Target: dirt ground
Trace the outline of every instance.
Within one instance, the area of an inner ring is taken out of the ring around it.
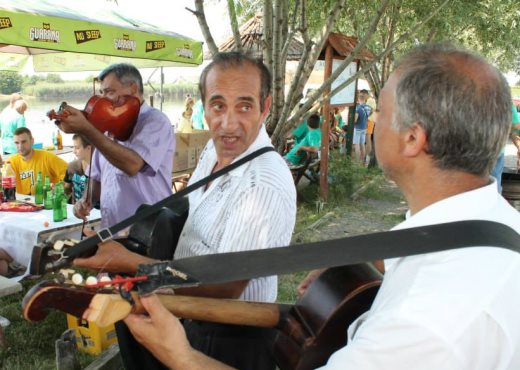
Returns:
[[[311,225],[297,233],[293,237],[293,243],[299,243],[326,240],[380,231],[385,231],[390,229],[398,223],[403,220],[407,207],[406,203],[400,191],[394,183],[385,179],[382,183],[377,185],[378,189],[378,194],[374,197],[365,197],[362,193],[350,204],[346,206],[337,208],[332,211],[328,211],[326,206],[322,213],[324,214],[315,222]]]

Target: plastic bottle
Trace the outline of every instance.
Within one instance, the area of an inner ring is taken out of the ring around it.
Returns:
[[[41,172],[38,172],[36,185],[35,186],[35,204],[43,204],[44,196],[43,187],[42,176]]]
[[[62,150],[63,149],[63,145],[61,131],[59,130],[57,131],[56,140],[56,145],[58,150]]]
[[[56,184],[55,188],[55,192],[53,202],[53,220],[54,222],[58,222],[63,221],[62,204],[62,197],[63,195],[60,188],[58,184]]]
[[[50,185],[50,180],[48,176],[46,176],[43,188],[44,200],[43,199],[44,209],[53,209],[53,200],[52,189]]]
[[[2,176],[3,200],[6,201],[12,201],[16,200],[16,177],[14,171],[11,166],[10,161],[7,161],[3,169]]]

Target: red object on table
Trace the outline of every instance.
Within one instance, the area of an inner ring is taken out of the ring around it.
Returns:
[[[7,201],[9,202],[4,202],[0,204],[0,211],[19,212],[32,212],[37,211],[43,209],[43,205],[38,205],[31,203],[27,202],[15,201]]]

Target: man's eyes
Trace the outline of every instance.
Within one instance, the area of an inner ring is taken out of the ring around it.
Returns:
[[[245,104],[239,107],[239,109],[240,111],[245,112],[249,112],[252,108],[252,106],[248,104]]]
[[[252,110],[252,105],[248,104],[242,104],[235,108],[236,109],[241,112],[248,112]],[[212,109],[216,111],[221,111],[225,109],[225,105],[220,103],[213,103],[211,106]]]

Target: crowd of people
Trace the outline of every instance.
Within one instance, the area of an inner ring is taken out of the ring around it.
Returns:
[[[367,104],[368,91],[360,91],[353,123],[353,156],[364,164],[368,151],[374,150],[383,173],[398,185],[410,206],[405,220],[396,226],[395,230],[462,220],[487,220],[501,223],[520,233],[520,214],[498,193],[497,179],[490,176],[512,129],[519,129],[517,118],[512,117],[510,89],[501,72],[476,54],[446,45],[422,45],[403,57],[380,93],[377,112]],[[329,358],[321,369],[379,369],[514,370],[520,362],[520,330],[516,311],[520,297],[520,254],[484,243],[475,247],[409,256],[377,262],[385,275],[371,308],[344,329],[349,341]],[[127,63],[108,66],[99,76],[101,95],[115,102],[127,94],[136,97],[142,105],[131,138],[123,142],[95,128],[81,111],[66,105],[58,128],[74,135],[76,162],[69,167],[49,154],[32,148],[33,138],[27,127],[17,127],[12,134],[17,153],[11,158],[21,190],[30,195],[34,171],[45,172],[58,182],[65,178],[72,187],[75,217],[86,218],[96,201],[100,205],[103,229],[133,215],[141,203],[152,204],[170,195],[172,165],[175,140],[168,117],[144,102],[142,78],[138,70]],[[302,162],[306,155],[318,152],[321,143],[320,116],[315,113],[293,131],[293,147],[283,157],[274,151],[266,152],[189,194],[189,211],[173,259],[286,246],[290,243],[296,217],[296,191],[289,168]],[[271,349],[275,333],[274,329],[211,323],[199,320],[179,320],[163,306],[156,294],[140,297],[147,314],[132,314],[115,326],[125,369],[244,369],[273,370],[277,367]],[[270,70],[261,62],[237,51],[216,54],[200,75],[199,88],[205,120],[211,135],[189,182],[194,183],[263,147],[273,147],[264,124],[272,103]],[[277,301],[277,276],[269,276],[225,283],[175,289],[175,294],[265,302]],[[134,274],[140,264],[157,263],[155,258],[134,253],[115,240],[104,239],[93,256],[75,259],[73,265],[97,271]],[[331,132],[342,134],[348,121],[339,108],[331,111]],[[302,294],[324,270],[313,271],[302,281],[297,290]],[[185,120],[198,109],[192,98],[186,98]],[[0,249],[0,267],[9,262]],[[90,180],[91,194],[81,190],[84,186]],[[86,235],[95,235],[95,231],[85,230]]]
[[[329,123],[329,136],[328,140],[330,149],[339,149],[341,153],[345,153],[349,133],[351,136],[352,148],[351,152],[353,157],[365,166],[369,164],[371,156],[373,152],[373,135],[375,124],[377,117],[377,110],[372,106],[367,103],[370,97],[368,90],[364,89],[357,92],[357,101],[353,121],[353,128],[349,131],[349,109],[345,106],[334,106],[330,112]],[[287,137],[287,142],[285,150],[285,157],[290,167],[293,168],[300,166],[308,156],[314,153],[319,153],[321,142],[321,127],[324,120],[322,109],[318,113],[314,113],[294,128]],[[309,121],[312,116],[318,117],[319,123],[316,132],[312,131]],[[305,139],[307,143],[304,149],[297,149]],[[299,155],[295,157],[295,150]],[[300,108],[304,104],[300,104]]]

